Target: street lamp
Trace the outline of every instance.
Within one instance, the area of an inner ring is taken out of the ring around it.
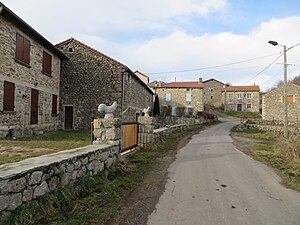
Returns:
[[[279,44],[275,41],[269,41],[268,43],[273,45],[274,46],[278,45],[283,47],[284,63],[284,137],[288,138],[288,109],[287,92],[287,60],[286,51],[287,53],[286,45],[281,45]]]

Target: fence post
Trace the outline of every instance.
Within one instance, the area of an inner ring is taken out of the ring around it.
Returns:
[[[150,143],[154,141],[154,126],[155,118],[153,117],[145,116],[142,116],[138,117],[139,128],[138,141],[138,145],[142,147],[146,145],[148,143]]]

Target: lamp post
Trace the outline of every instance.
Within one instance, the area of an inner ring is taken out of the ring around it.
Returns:
[[[275,41],[269,41],[268,43],[273,45],[274,46],[278,45],[283,47],[284,63],[284,137],[287,138],[288,136],[288,106],[287,89],[287,60],[286,51],[287,53],[286,45],[281,45],[279,44]]]

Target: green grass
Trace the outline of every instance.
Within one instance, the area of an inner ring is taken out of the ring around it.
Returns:
[[[44,135],[15,139],[17,140],[0,139],[0,147],[2,147],[0,151],[1,153],[0,164],[15,162],[28,158],[56,152],[68,149],[71,149],[84,146],[90,144],[90,131],[57,131],[55,132],[50,132]]]
[[[276,141],[277,136],[274,135],[269,132],[260,130],[258,129],[239,129],[239,125],[237,125],[231,128],[231,132],[235,132],[239,133],[240,136],[247,138],[249,138],[261,141]]]
[[[250,132],[246,131],[244,132],[233,127],[232,131],[238,130],[240,134],[243,137],[254,139],[259,141],[263,141],[263,144],[254,144],[253,154],[254,158],[274,168],[283,179],[286,184],[291,187],[295,189],[300,190],[300,161],[298,157],[290,158],[286,157],[288,151],[290,152],[292,147],[293,148],[299,149],[299,141],[289,140],[283,139],[272,134],[268,132],[257,130],[253,130]]]
[[[59,189],[52,193],[31,202],[23,205],[16,210],[9,224],[19,224],[26,225],[41,224],[64,225],[91,225],[95,224],[99,225],[106,224],[111,217],[116,214],[119,207],[122,201],[136,186],[142,182],[146,173],[155,167],[157,160],[165,156],[170,150],[174,150],[179,141],[190,132],[201,128],[206,125],[191,126],[187,129],[177,133],[174,133],[167,137],[162,142],[158,142],[140,150],[133,154],[128,155],[124,160],[117,163],[106,172],[93,176],[84,177],[72,186]]]
[[[231,116],[244,119],[261,119],[261,114],[256,112],[252,112],[238,111],[228,111],[228,109],[225,113],[225,111],[219,111],[229,116]]]

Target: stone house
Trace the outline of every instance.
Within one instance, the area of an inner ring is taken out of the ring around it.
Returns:
[[[282,85],[262,95],[262,118],[263,120],[272,121],[283,121],[284,119],[284,85]],[[292,83],[288,83],[288,121],[294,123],[299,123],[300,117],[300,86]]]
[[[71,38],[56,45],[69,59],[62,62],[61,91],[60,110],[63,129],[89,129],[93,118],[97,118],[101,115],[97,110],[99,104],[104,103],[110,105],[115,101],[119,104],[115,113],[115,117],[122,118],[122,122],[129,121],[136,121],[137,114],[140,114],[143,109],[153,105],[153,93],[146,84],[125,65],[110,57],[73,38]]]
[[[135,75],[137,75],[144,83],[148,85],[149,83],[149,77],[143,73],[137,70],[133,73],[135,73]]]
[[[51,43],[4,5],[0,2],[0,60],[1,64],[0,71],[0,136],[27,136],[38,133],[42,133],[46,130],[56,130],[59,126],[58,106],[59,102],[59,85],[61,60],[67,57],[57,49]]]
[[[221,107],[223,103],[222,92],[223,86],[224,88],[224,83],[221,82],[215,79],[208,79],[210,80],[203,81],[204,106],[206,110],[216,107]],[[200,80],[201,81],[202,81],[201,77]]]
[[[242,111],[259,112],[260,106],[260,89],[258,85],[255,85],[251,86],[227,86],[222,89],[222,93],[224,106],[226,110],[237,111]]]
[[[152,86],[159,98],[161,108],[162,108],[161,112],[164,111],[163,108],[167,107],[171,107],[171,115],[176,116],[176,115],[189,114],[205,110],[204,109],[203,92],[203,83],[197,81],[195,82],[180,82],[162,83],[158,83]]]

